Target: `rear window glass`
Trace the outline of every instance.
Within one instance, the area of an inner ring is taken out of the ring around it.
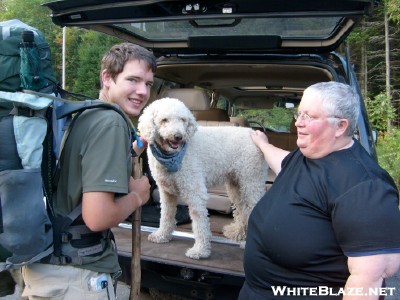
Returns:
[[[275,107],[267,109],[245,109],[241,108],[236,110],[236,116],[243,117],[247,119],[252,127],[257,127],[257,123],[261,124],[267,129],[278,132],[290,132],[290,130],[293,118],[293,114],[295,113],[296,109],[295,107],[285,108],[287,107],[279,107],[275,106]],[[254,121],[254,123],[251,122]]]
[[[342,19],[341,17],[294,17],[292,18],[269,18],[229,19],[230,18],[214,20],[197,19],[178,21],[165,21],[116,24],[115,26],[131,32],[148,40],[159,41],[170,41],[187,40],[188,37],[203,36],[221,36],[234,35],[238,36],[249,35],[275,35],[286,38],[326,39],[336,30]]]

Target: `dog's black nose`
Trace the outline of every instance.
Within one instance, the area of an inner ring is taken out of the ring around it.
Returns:
[[[174,140],[178,142],[182,140],[182,135],[180,134],[175,134],[174,136]]]

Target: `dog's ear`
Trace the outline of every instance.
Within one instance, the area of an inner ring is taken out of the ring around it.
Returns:
[[[195,132],[196,132],[198,128],[198,124],[193,114],[190,111],[190,116],[188,120],[189,121],[187,131],[188,131],[188,135],[189,137],[193,136]]]
[[[143,110],[143,112],[139,118],[138,121],[138,130],[141,136],[149,143],[151,143],[154,139],[155,131],[156,133],[154,120],[155,116],[155,111],[154,106],[155,108],[154,102],[153,102]]]

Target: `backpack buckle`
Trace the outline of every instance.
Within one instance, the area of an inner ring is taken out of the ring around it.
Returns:
[[[60,265],[64,265],[69,264],[72,262],[72,258],[71,257],[62,255],[62,256],[59,257],[59,261]]]
[[[68,232],[62,232],[60,235],[60,239],[61,243],[67,243],[71,241],[72,239],[72,234]]]
[[[31,117],[35,116],[35,110],[32,109],[28,107],[18,106],[14,106],[13,110],[10,113],[10,114],[18,116]]]

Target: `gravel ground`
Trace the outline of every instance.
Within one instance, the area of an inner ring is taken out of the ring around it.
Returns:
[[[386,281],[386,286],[389,288],[395,288],[394,294],[389,296],[385,297],[385,299],[396,300],[400,300],[400,271],[398,271],[395,275],[387,280]]]
[[[117,299],[120,300],[129,300],[130,288],[128,285],[119,282],[117,288]],[[17,300],[24,299],[26,298],[21,298],[20,296],[22,292],[20,287],[18,285],[15,292],[13,295],[6,296],[4,297],[0,297],[1,300]],[[150,300],[152,299],[150,295],[146,293],[141,293],[140,300]]]
[[[391,300],[400,300],[400,270],[395,276],[391,278],[386,281],[386,286],[389,288],[395,288],[393,295],[389,295],[384,299]],[[129,286],[123,283],[118,283],[117,292],[117,299],[120,300],[129,300],[129,294],[130,290]],[[2,297],[0,297],[1,300],[20,300],[21,289],[17,286],[15,294],[13,295]],[[142,293],[140,299],[141,300],[151,300],[152,298],[149,294],[145,293]]]

